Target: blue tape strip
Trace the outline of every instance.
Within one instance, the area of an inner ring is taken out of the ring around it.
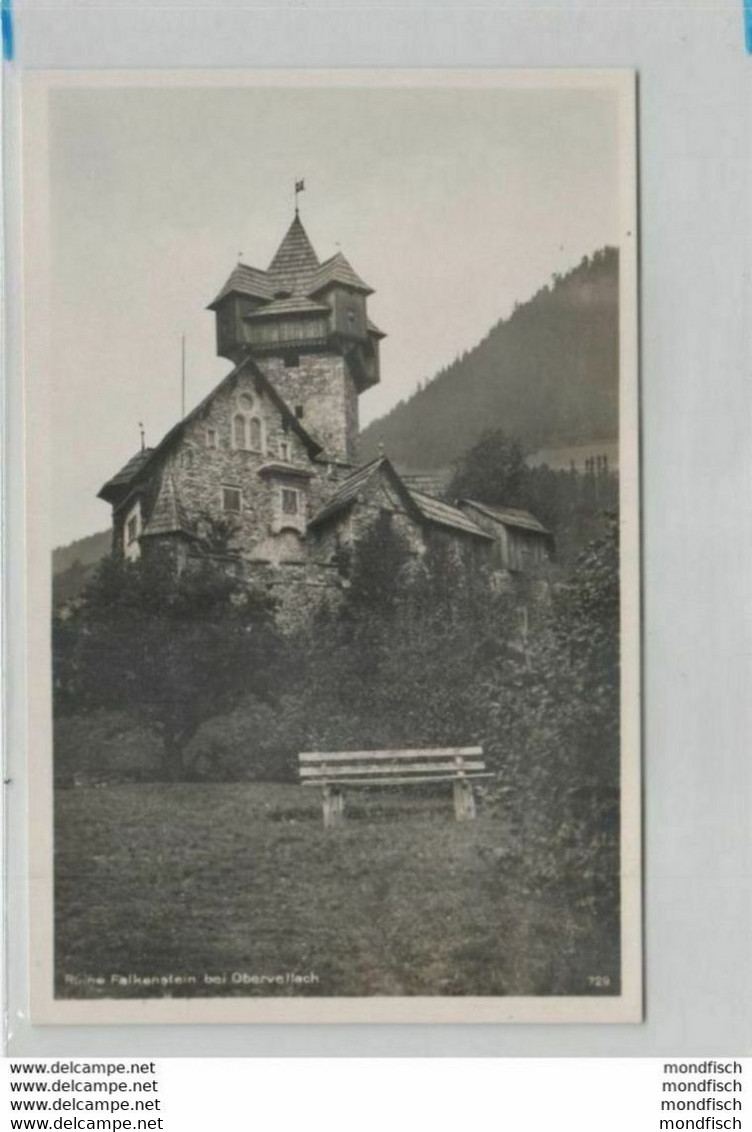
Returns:
[[[14,57],[14,32],[12,6],[12,0],[0,0],[0,19],[2,30],[3,59],[10,62]]]
[[[752,0],[743,0],[744,21],[745,31],[745,37],[746,49],[748,53],[752,54]]]

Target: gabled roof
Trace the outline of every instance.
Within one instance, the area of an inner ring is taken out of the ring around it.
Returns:
[[[184,508],[180,500],[172,474],[168,472],[162,478],[159,492],[150,516],[141,537],[147,537],[165,534],[181,533],[191,538],[196,537]]]
[[[341,251],[322,263],[312,278],[309,293],[314,295],[332,283],[340,283],[367,295],[373,293],[373,289],[363,282]]]
[[[311,290],[310,284],[319,266],[319,261],[297,213],[269,266],[267,273],[273,293],[283,290],[295,295],[308,295]]]
[[[387,457],[380,456],[354,472],[344,481],[325,505],[309,522],[309,527],[314,527],[343,512],[356,502],[361,492],[376,474],[385,474],[402,501],[406,510],[416,521],[443,526],[488,541],[493,541],[493,537],[474,524],[470,518],[461,511],[421,493],[409,490],[391,464]]]
[[[144,448],[137,453],[110,479],[104,484],[99,493],[99,497],[108,502],[115,502],[119,497],[124,495],[127,489],[143,467],[149,460],[154,449],[150,448]]]
[[[376,474],[385,474],[393,487],[400,496],[406,508],[416,519],[420,520],[420,513],[410,495],[386,456],[379,456],[367,464],[357,469],[344,481],[321,509],[308,523],[308,527],[314,527],[343,512],[357,501],[359,495]]]
[[[297,434],[312,459],[322,451],[322,446],[303,426],[300,420],[288,406],[269,380],[248,355],[190,412],[168,431],[156,447],[144,451],[145,457],[128,481],[129,485],[140,475],[180,437],[187,425],[200,417],[217,394],[231,383],[244,371],[252,373],[255,380],[269,397],[283,418],[287,426]],[[113,481],[125,472],[125,468],[99,490],[98,497],[110,503],[117,500],[117,491],[113,500],[110,490]]]
[[[416,490],[410,488],[410,494],[417,505],[424,519],[431,523],[461,531],[461,532],[492,541],[493,537],[479,527],[461,510]]]
[[[267,301],[273,299],[273,289],[266,272],[248,265],[238,263],[222,289],[213,301],[208,305],[207,309],[215,309],[218,303],[226,296],[233,293],[241,294]]]
[[[546,528],[529,512],[523,509],[511,508],[502,508],[468,499],[463,499],[459,501],[460,506],[466,505],[476,509],[489,518],[504,525],[518,528],[552,537],[551,532]]]

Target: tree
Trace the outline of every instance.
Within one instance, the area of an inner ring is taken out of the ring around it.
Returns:
[[[449,490],[450,496],[482,500],[487,503],[514,507],[524,506],[525,469],[525,457],[520,443],[507,437],[501,429],[487,431],[456,463],[453,478]]]
[[[248,692],[267,699],[271,694],[279,648],[270,601],[252,591],[213,559],[202,556],[179,574],[170,558],[153,552],[135,563],[105,558],[73,616],[53,624],[53,654],[56,663],[55,682],[58,710],[77,711],[99,707],[124,708],[148,725],[162,739],[164,776],[175,781],[185,774],[184,755],[186,745],[204,721],[231,710]]]
[[[619,580],[618,525],[613,519],[605,536],[592,542],[581,555],[567,584],[557,586],[550,602],[544,602],[536,613],[526,644],[524,664],[512,654],[503,655],[479,687],[478,711],[487,717],[490,745],[498,759],[504,784],[526,799],[528,810],[536,820],[555,826],[577,799],[597,800],[599,808],[609,808],[619,789]]]
[[[348,607],[374,611],[381,616],[387,616],[393,611],[406,583],[410,557],[409,547],[405,539],[396,528],[391,512],[384,510],[358,540],[349,557],[349,577],[350,583]]]

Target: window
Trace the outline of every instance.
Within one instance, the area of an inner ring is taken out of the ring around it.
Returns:
[[[280,457],[284,462],[289,462],[291,457],[290,442],[287,437],[282,437],[279,442],[279,451]]]
[[[139,539],[142,531],[141,510],[140,501],[137,500],[124,517],[123,532],[123,550],[126,560],[135,561],[140,555],[140,546]]]
[[[249,412],[254,408],[254,400],[251,394],[244,392],[238,396],[238,405],[242,411]]]
[[[241,513],[241,492],[239,488],[223,487],[222,491],[223,511],[230,513],[237,514]]]
[[[306,527],[306,507],[304,491],[298,488],[278,484],[271,526],[271,531],[276,534],[290,530],[298,532],[299,536],[304,536]]]
[[[284,364],[286,368],[298,368],[300,363],[300,354],[296,351],[286,351],[283,356]]]
[[[256,416],[250,419],[250,448],[254,451],[262,451],[263,443],[263,439],[262,426],[261,422]]]
[[[246,449],[247,445],[246,437],[247,435],[247,424],[246,419],[242,414],[238,413],[233,418],[233,446],[237,449]]]
[[[207,428],[205,436],[206,442],[206,446],[209,448],[218,448],[218,439],[217,430],[214,428]]]
[[[299,509],[298,493],[295,489],[282,488],[282,515],[297,516]]]
[[[303,419],[304,415],[304,406],[300,404],[295,406],[295,415],[298,420]]]

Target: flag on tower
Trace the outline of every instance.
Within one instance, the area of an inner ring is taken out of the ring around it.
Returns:
[[[297,194],[300,192],[305,190],[305,183],[304,178],[300,180],[296,180],[295,185],[295,193]]]

